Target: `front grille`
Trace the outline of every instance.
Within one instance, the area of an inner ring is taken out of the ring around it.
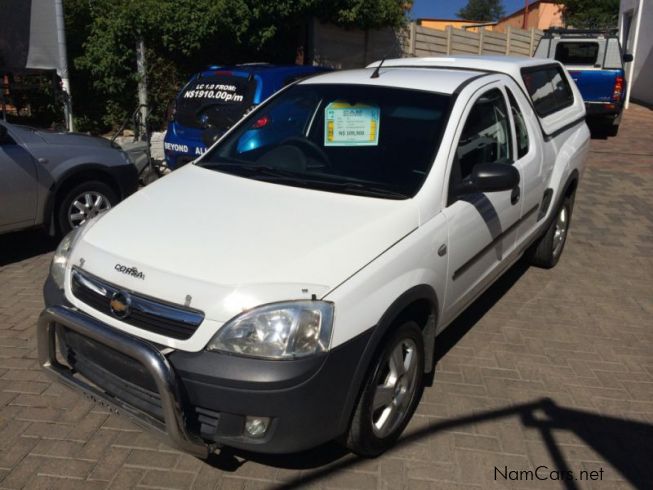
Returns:
[[[102,313],[113,316],[130,325],[161,335],[180,340],[185,340],[191,337],[204,319],[203,312],[190,308],[161,301],[130,291],[126,291],[87,272],[74,267],[72,271],[72,277],[71,288],[74,296],[81,301]],[[119,317],[113,312],[110,304],[113,297],[119,293],[129,296],[131,303],[129,312],[123,317]]]
[[[145,367],[134,359],[71,330],[59,327],[62,353],[68,363],[74,370],[112,396],[151,415],[159,420],[163,421],[163,413],[159,393],[155,382]]]

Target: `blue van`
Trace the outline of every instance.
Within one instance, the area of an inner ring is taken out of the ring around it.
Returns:
[[[279,66],[262,63],[228,66],[212,66],[205,71],[195,74],[177,95],[169,110],[167,131],[164,141],[165,160],[169,168],[175,169],[197,158],[248,111],[252,107],[258,104],[283,87],[299,79],[328,70],[322,67],[297,65],[291,66]]]

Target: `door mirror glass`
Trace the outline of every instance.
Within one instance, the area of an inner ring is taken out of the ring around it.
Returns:
[[[629,53],[625,53],[623,56],[623,62],[625,63],[632,62],[633,60],[633,55]]]
[[[472,170],[471,174],[461,182],[456,190],[456,194],[460,195],[472,193],[497,192],[511,190],[519,185],[520,177],[518,170],[514,166],[497,163],[483,163],[475,166]]]

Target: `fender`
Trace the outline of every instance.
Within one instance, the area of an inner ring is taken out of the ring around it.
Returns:
[[[543,228],[546,230],[555,216],[554,213],[559,207],[571,188],[577,186],[580,179],[579,171],[575,168],[567,178],[565,184],[561,187],[561,191],[555,195],[555,200],[552,205],[551,203],[554,199],[550,199],[546,208],[540,210],[539,214],[543,217],[545,216]],[[553,189],[549,188],[550,190],[553,191]]]
[[[574,169],[568,177],[562,190],[555,198],[555,202],[551,204],[552,199],[542,203],[543,208],[539,212],[543,220],[541,224],[540,231],[526,241],[521,249],[522,252],[528,249],[539,240],[548,229],[552,222],[556,217],[555,212],[559,207],[571,188],[577,186],[580,178],[578,170]],[[571,204],[573,211],[573,200]],[[550,187],[547,191],[552,190]]]
[[[103,175],[108,182],[110,186],[116,190],[120,200],[124,199],[136,191],[138,182],[137,172],[132,163],[115,166],[110,166],[94,163],[87,163],[87,164],[72,166],[61,174],[55,177],[51,175],[54,181],[49,188],[48,193],[43,209],[43,221],[45,229],[51,229],[54,222],[54,210],[58,192],[65,183],[76,175],[86,172],[95,172]]]
[[[412,287],[397,298],[384,313],[378,323],[371,329],[372,333],[362,354],[352,378],[346,399],[346,404],[341,413],[341,419],[339,424],[342,434],[346,431],[355,407],[358,402],[363,383],[382,341],[401,314],[408,306],[419,300],[427,300],[430,306],[430,310],[426,324],[423,329],[423,334],[425,349],[425,372],[429,373],[433,368],[435,337],[439,305],[435,291],[430,285],[423,284]]]
[[[553,198],[557,201],[561,192],[571,176],[575,171],[578,176],[578,180],[582,175],[585,161],[589,148],[589,139],[583,136],[589,136],[589,130],[586,124],[582,123],[565,141],[562,145],[553,142],[554,148],[556,155],[548,187],[553,190]]]

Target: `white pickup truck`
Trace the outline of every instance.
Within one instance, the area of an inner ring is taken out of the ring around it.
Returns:
[[[355,453],[375,457],[397,440],[419,403],[426,374],[434,370],[434,347],[439,333],[524,253],[538,266],[554,267],[562,252],[589,143],[583,101],[565,69],[555,61],[520,58],[458,57],[386,60],[363,69],[322,74],[287,87],[249,114],[197,161],[152,184],[67,236],[57,249],[44,290],[46,307],[37,325],[41,365],[58,380],[123,413],[149,429],[163,434],[172,445],[201,456],[225,446],[269,453],[288,453],[340,438]]]

